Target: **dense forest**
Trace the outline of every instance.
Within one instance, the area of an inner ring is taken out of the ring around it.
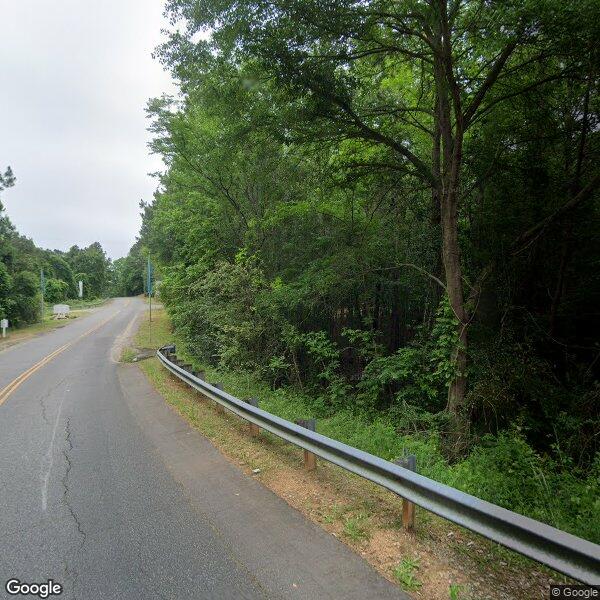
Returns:
[[[177,30],[155,53],[177,80],[181,94],[149,101],[153,149],[166,163],[154,201],[144,206],[140,242],[161,268],[161,294],[179,339],[196,359],[225,369],[253,371],[275,388],[292,388],[310,400],[314,417],[345,413],[368,422],[384,422],[411,447],[422,444],[459,477],[445,481],[598,541],[600,457],[600,321],[599,104],[600,3],[589,1],[528,0],[524,2],[421,0],[244,1],[168,0],[166,11]],[[560,497],[556,510],[540,502],[542,487],[549,502]]]
[[[0,318],[7,318],[12,328],[41,320],[41,270],[44,274],[44,300],[49,303],[58,303],[78,297],[77,282],[83,281],[84,299],[89,299],[106,297],[113,289],[112,266],[100,244],[96,242],[85,248],[73,246],[66,252],[38,248],[31,239],[19,234],[7,215],[0,200]],[[9,166],[0,177],[0,193],[15,184],[15,177]]]

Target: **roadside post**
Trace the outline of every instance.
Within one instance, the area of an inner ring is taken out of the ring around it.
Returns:
[[[80,299],[83,298],[83,281],[79,280],[78,283],[78,296]]]
[[[6,330],[8,327],[8,319],[5,318],[0,320],[0,326],[2,329],[2,338],[5,338],[6,336]]]
[[[148,255],[147,264],[147,287],[146,285],[149,301],[149,337],[150,345],[152,348],[152,331],[151,327],[152,317],[152,268],[150,258]]]
[[[316,455],[308,450],[304,449],[304,466],[307,471],[312,471],[316,470]],[[296,424],[307,429],[311,431],[316,431],[316,419],[312,418],[313,419],[301,419],[296,421]]]
[[[407,530],[413,529],[415,524],[415,504],[403,497],[402,512],[402,520],[403,528]],[[397,465],[412,471],[416,473],[416,455],[410,454],[394,461]]]
[[[44,304],[45,284],[45,280],[44,273],[43,269],[40,269],[40,278],[41,300],[41,321],[43,324],[44,318]]]
[[[254,423],[250,423],[249,426],[250,431],[250,435],[253,437],[258,437],[260,433],[260,427]],[[258,408],[259,404],[259,400],[255,398],[249,398],[246,402],[251,405],[257,408]]]
[[[152,267],[151,262],[148,256],[147,265],[147,291],[149,299],[149,320],[152,321],[152,301],[151,303],[152,297]]]
[[[220,414],[224,414],[225,413],[225,409],[224,408],[220,403],[215,401],[216,407],[216,412]],[[220,383],[214,383],[213,386],[218,389],[222,391],[223,391],[223,385]]]

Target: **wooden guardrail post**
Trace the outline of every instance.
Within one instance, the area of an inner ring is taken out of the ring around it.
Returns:
[[[405,530],[413,530],[415,523],[415,504],[403,497],[402,514],[402,523]],[[394,461],[396,464],[410,470],[416,473],[416,456],[411,454]]]
[[[249,428],[250,434],[252,437],[258,437],[260,433],[260,428],[259,426],[255,424],[250,422],[249,424]],[[255,398],[250,398],[246,400],[247,403],[257,408],[258,408],[259,404],[259,400]]]
[[[306,470],[310,471],[314,471],[316,468],[316,455],[308,450],[304,449],[304,466]],[[296,424],[308,429],[313,432],[316,431],[316,419],[300,419],[296,421]]]
[[[197,378],[204,380],[205,376],[205,372],[202,370],[195,370],[195,368],[192,372],[193,375]],[[203,394],[198,390],[197,390],[199,394]]]
[[[218,402],[216,402],[216,412],[220,414],[224,414],[225,410],[223,406]],[[223,385],[220,383],[214,383],[213,386],[222,391],[223,391]]]

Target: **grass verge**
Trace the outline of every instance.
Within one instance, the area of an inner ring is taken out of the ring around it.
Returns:
[[[352,548],[389,580],[399,585],[416,598],[478,600],[499,598],[516,600],[545,597],[550,583],[559,581],[546,570],[496,545],[417,508],[416,531],[409,533],[401,528],[401,501],[396,495],[321,460],[316,472],[308,473],[302,469],[302,451],[263,431],[258,439],[250,437],[248,424],[231,414],[219,415],[211,402],[175,378],[154,358],[139,364],[141,368],[168,403],[215,444],[227,458],[258,479],[294,507]],[[256,397],[261,399],[261,407],[291,420],[310,415],[301,399],[281,390],[273,391],[247,374],[219,372],[203,365],[194,365],[205,370],[209,381],[222,383],[227,391],[239,397]],[[134,342],[137,347],[157,346],[174,341],[166,314],[160,309],[153,312],[153,321],[142,320]],[[337,439],[344,438],[347,433],[332,419],[318,430]]]
[[[0,351],[18,343],[52,330],[66,326],[73,319],[81,317],[86,313],[82,310],[70,311],[70,318],[57,320],[52,318],[50,312],[46,315],[43,322],[29,324],[21,327],[7,329],[7,338],[0,338]]]

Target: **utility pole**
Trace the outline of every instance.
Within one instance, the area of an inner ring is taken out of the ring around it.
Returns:
[[[45,285],[44,272],[42,267],[40,270],[40,276],[41,298],[41,321],[43,325],[44,319],[44,301]]]
[[[147,264],[147,289],[149,300],[149,334],[150,346],[152,346],[151,324],[152,320],[152,275],[150,258],[148,255]]]
[[[150,259],[148,256],[147,267],[147,289],[149,300],[150,309],[149,314],[149,320],[152,321],[152,301],[151,303],[152,297],[152,270]]]

